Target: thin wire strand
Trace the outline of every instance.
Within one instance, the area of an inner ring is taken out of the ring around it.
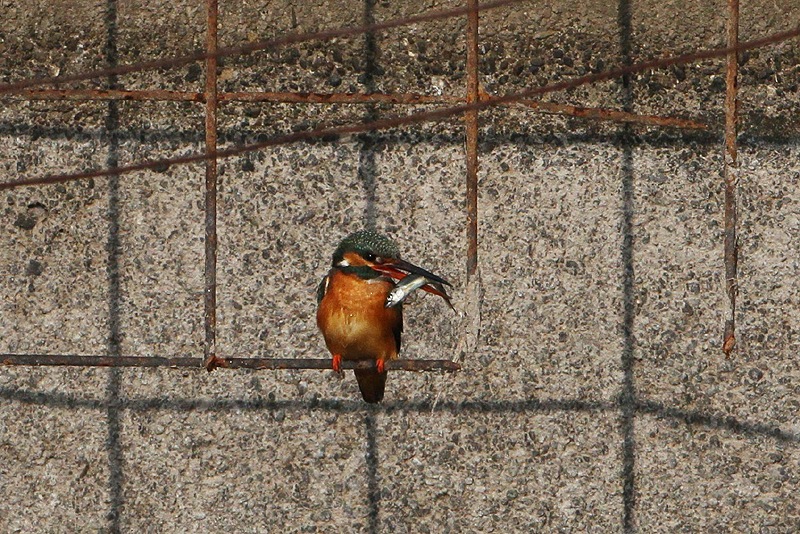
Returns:
[[[464,97],[449,95],[431,95],[415,93],[361,93],[353,92],[335,93],[250,91],[246,92],[217,92],[217,99],[220,104],[234,102],[256,102],[322,104],[344,103],[349,104],[367,104],[378,103],[408,105],[431,104],[452,104],[466,101]],[[10,100],[22,100],[91,101],[95,100],[158,101],[176,101],[205,102],[205,93],[158,90],[119,90],[83,89],[21,90],[6,98]],[[686,129],[708,129],[706,124],[693,120],[665,116],[638,114],[607,108],[561,104],[536,100],[520,100],[506,105],[513,106],[523,106],[541,113],[565,115],[574,117]],[[482,93],[480,99],[492,98],[488,93]]]

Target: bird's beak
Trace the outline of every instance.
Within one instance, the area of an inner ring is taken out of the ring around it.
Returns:
[[[439,276],[432,273],[407,261],[399,259],[387,259],[384,263],[370,265],[373,269],[389,276],[397,280],[401,280],[410,274],[421,275],[431,281],[451,286],[449,282]]]

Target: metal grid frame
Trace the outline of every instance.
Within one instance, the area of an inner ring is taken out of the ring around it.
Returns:
[[[249,358],[223,358],[216,355],[217,158],[303,139],[383,128],[439,118],[458,113],[464,113],[466,141],[466,228],[467,240],[466,263],[468,280],[476,274],[478,263],[478,111],[489,106],[520,104],[536,110],[585,118],[691,129],[705,129],[705,125],[696,121],[667,117],[635,114],[629,111],[589,108],[541,102],[524,97],[637,72],[648,68],[682,63],[692,59],[725,55],[727,59],[725,117],[725,268],[729,307],[723,344],[726,355],[735,347],[735,304],[737,281],[736,212],[737,134],[738,0],[728,0],[727,50],[695,54],[634,65],[626,57],[626,67],[577,80],[507,97],[493,98],[481,89],[478,65],[479,53],[479,12],[520,2],[516,0],[500,0],[480,5],[477,0],[466,0],[466,7],[351,29],[327,31],[298,38],[294,36],[228,49],[218,48],[217,30],[219,9],[217,0],[206,0],[206,53],[125,66],[113,65],[101,72],[25,81],[0,86],[0,93],[11,93],[16,98],[33,100],[184,101],[203,103],[205,112],[205,154],[133,165],[128,167],[61,175],[1,184],[2,189],[40,183],[52,183],[99,176],[116,176],[120,173],[166,165],[205,161],[204,358],[122,357],[41,354],[37,355],[1,354],[3,365],[63,365],[131,367],[190,367],[202,365],[210,371],[217,367],[260,369],[329,369],[330,360]],[[252,92],[218,92],[217,59],[267,48],[270,44],[363,33],[422,21],[463,15],[467,17],[466,97],[432,96],[409,93],[387,94]],[[427,103],[467,103],[454,108],[418,114],[410,120],[386,119],[364,125],[326,129],[284,136],[256,145],[219,151],[217,145],[217,113],[220,103],[234,101],[296,103],[386,103],[399,105]],[[199,60],[205,61],[205,90],[201,92],[154,90],[29,89],[33,86],[94,78],[100,75],[112,76],[147,69],[182,65]],[[386,364],[390,370],[458,370],[461,366],[449,360],[397,360]],[[343,362],[344,369],[373,367],[373,362]],[[753,42],[742,48],[755,48],[763,44]]]
[[[478,0],[466,0],[466,9],[453,10],[448,16],[467,16],[467,64],[466,97],[436,97],[414,94],[323,94],[251,92],[218,92],[217,63],[220,56],[248,51],[243,49],[220,51],[217,39],[218,0],[206,0],[207,28],[205,53],[181,59],[185,62],[204,60],[206,75],[204,92],[147,91],[59,89],[28,89],[35,84],[62,81],[53,79],[0,86],[0,94],[13,92],[16,98],[35,100],[120,100],[189,101],[205,104],[205,154],[86,173],[50,177],[0,185],[4,189],[38,183],[50,183],[94,176],[115,176],[120,172],[194,161],[205,161],[205,206],[204,357],[143,357],[114,355],[96,356],[56,354],[39,355],[0,354],[0,365],[17,366],[62,365],[86,367],[185,367],[268,369],[331,369],[331,359],[222,358],[216,353],[217,158],[302,139],[408,124],[419,120],[383,120],[367,124],[288,135],[259,145],[220,151],[217,146],[217,113],[220,103],[233,101],[303,103],[327,102],[412,104],[423,103],[459,104],[446,110],[418,114],[420,120],[431,120],[463,112],[465,119],[466,149],[466,261],[468,281],[477,275],[478,261],[478,111],[494,105],[522,104],[541,111],[597,119],[694,129],[705,127],[697,122],[666,117],[636,115],[628,110],[586,109],[525,99],[538,94],[620,76],[652,68],[708,57],[726,56],[725,139],[724,189],[725,195],[724,230],[724,265],[728,306],[722,348],[726,355],[734,349],[737,278],[737,220],[736,189],[738,174],[737,147],[737,60],[739,51],[798,36],[799,30],[740,45],[738,38],[738,0],[728,0],[727,49],[634,65],[623,43],[624,68],[588,77],[576,83],[568,82],[510,97],[493,98],[481,90],[478,66],[479,52],[479,9],[514,3],[518,0],[507,0],[479,6]],[[583,403],[574,406],[528,401],[525,406],[510,403],[506,409],[568,410],[595,411],[620,410],[622,427],[623,530],[633,530],[635,505],[633,420],[637,413],[656,413],[703,425],[720,426],[747,433],[767,435],[782,441],[796,441],[797,437],[770,426],[743,423],[730,418],[714,418],[672,409],[638,400],[634,392],[632,350],[625,350],[622,357],[624,379],[619,404]],[[396,360],[385,365],[390,370],[459,370],[459,364],[448,360]],[[367,467],[370,474],[370,525],[376,531],[377,517],[375,465]],[[623,329],[626,347],[631,347],[633,320],[632,306],[626,306]],[[374,411],[367,411],[366,422],[370,452],[376,447]],[[627,299],[633,292],[633,272],[625,272],[624,285]],[[352,30],[357,34],[392,26],[388,24],[375,24]],[[371,362],[343,362],[343,368],[368,368],[375,365]],[[483,407],[462,402],[450,408],[481,411]],[[621,13],[621,23],[630,25],[630,5]],[[112,75],[137,70],[114,66],[108,70]],[[321,403],[323,409],[339,409],[340,403]],[[623,221],[631,235],[632,220]],[[410,409],[428,410],[432,406],[420,405]],[[622,194],[629,203],[630,188]],[[151,63],[178,64],[176,60]]]

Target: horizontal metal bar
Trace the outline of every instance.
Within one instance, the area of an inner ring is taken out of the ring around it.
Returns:
[[[322,104],[335,103],[373,103],[406,104],[441,103],[454,101],[453,99],[445,96],[425,95],[413,93],[330,93],[308,92],[266,92],[220,92],[218,96],[221,102],[240,101],[249,102],[300,103],[318,103]]]
[[[118,357],[83,355],[52,355],[0,354],[0,366],[66,366],[89,367],[143,367],[204,368],[204,359],[200,357],[160,357],[122,356]],[[306,369],[332,370],[332,359],[308,359],[294,358],[284,359],[262,358],[223,358],[216,356],[213,367],[234,369],[273,370]],[[385,366],[386,370],[421,371],[457,371],[462,368],[459,364],[449,360],[419,360],[399,359],[386,362]],[[357,361],[342,361],[342,369],[375,369],[375,362],[371,360]]]

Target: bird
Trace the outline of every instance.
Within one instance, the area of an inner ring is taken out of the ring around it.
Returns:
[[[450,304],[444,285],[452,285],[439,276],[401,259],[397,244],[386,236],[371,230],[362,230],[349,235],[342,240],[333,253],[330,270],[319,285],[317,291],[317,325],[332,356],[332,369],[340,374],[342,360],[352,361],[373,360],[377,363],[373,369],[353,369],[363,399],[368,403],[377,403],[383,400],[387,375],[385,363],[398,357],[403,329],[403,316],[402,305],[387,304],[387,297],[395,286],[395,280],[401,280],[411,274],[424,276],[430,283],[423,286],[423,290],[441,296]]]

